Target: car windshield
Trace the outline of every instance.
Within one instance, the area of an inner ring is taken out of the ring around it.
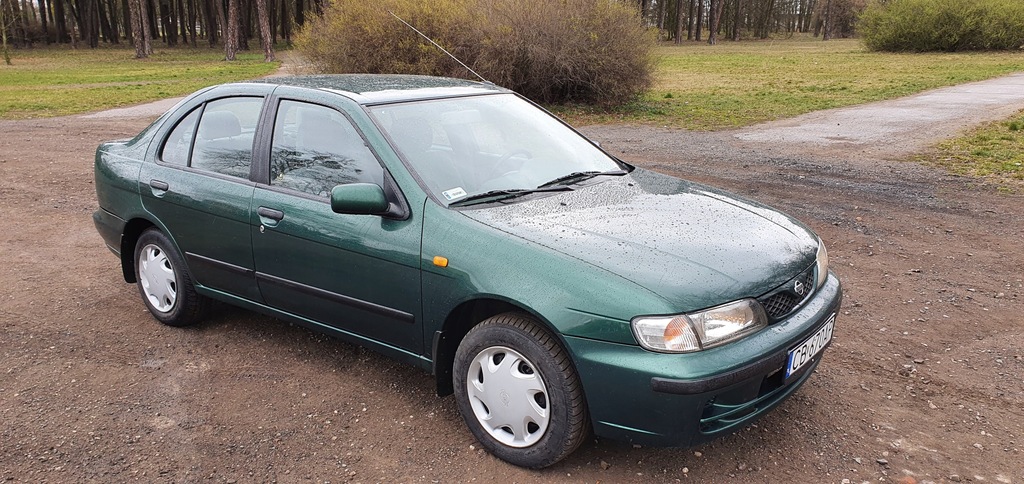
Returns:
[[[590,142],[553,117],[513,94],[498,94],[385,105],[373,107],[370,111],[429,191],[439,200],[446,204],[460,201],[469,202],[483,194],[499,193],[508,198],[509,194],[540,193],[533,190],[557,184],[572,184],[604,174],[619,174],[625,168]],[[539,192],[558,191],[545,189]]]

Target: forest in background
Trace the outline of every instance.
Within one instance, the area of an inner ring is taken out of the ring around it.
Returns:
[[[304,25],[309,16],[322,14],[326,0],[0,0],[0,27],[6,44],[21,48],[53,43],[95,48],[102,44],[134,43],[139,58],[152,53],[152,41],[171,47],[182,45],[224,47],[226,58],[231,59],[237,50],[251,50],[251,44],[262,47],[271,60],[273,45],[281,42],[289,44],[295,31]],[[825,39],[852,36],[855,17],[867,0],[629,0],[635,3],[645,24],[659,29],[662,38],[680,43],[685,40],[715,42],[722,38],[733,40],[767,38],[774,35],[810,32]]]

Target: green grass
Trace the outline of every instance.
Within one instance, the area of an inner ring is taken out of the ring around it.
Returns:
[[[987,179],[998,185],[1001,190],[1013,192],[1024,192],[1024,110],[1009,120],[985,124],[961,137],[940,143],[934,152],[919,157],[918,161],[943,167],[953,173]]]
[[[579,106],[553,108],[561,115],[577,123],[631,122],[703,130],[728,129],[820,110],[894,98],[933,88],[986,79],[1024,70],[1024,52],[905,54],[868,52],[858,40],[834,40],[826,42],[808,37],[797,37],[792,39],[771,41],[722,42],[713,47],[701,42],[682,45],[662,44],[656,49],[657,69],[653,89],[636,102],[611,111]]]
[[[223,62],[223,51],[219,49],[197,48],[158,49],[149,59],[134,60],[134,50],[123,47],[80,48],[76,50],[55,47],[13,50],[12,66],[0,64],[0,118],[13,119],[67,115],[139,103],[188,94],[202,87],[225,82],[261,77],[273,72],[280,63],[264,63],[262,52],[240,53],[236,62]]]

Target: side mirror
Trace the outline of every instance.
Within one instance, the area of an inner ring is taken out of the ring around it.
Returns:
[[[331,208],[335,213],[344,214],[367,215],[382,215],[387,214],[391,205],[381,187],[372,183],[354,183],[335,186],[331,192]]]

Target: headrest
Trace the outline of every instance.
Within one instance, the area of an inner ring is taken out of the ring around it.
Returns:
[[[204,112],[201,124],[202,126],[201,132],[205,139],[216,139],[237,136],[241,134],[241,130],[240,123],[236,115],[227,111]]]

